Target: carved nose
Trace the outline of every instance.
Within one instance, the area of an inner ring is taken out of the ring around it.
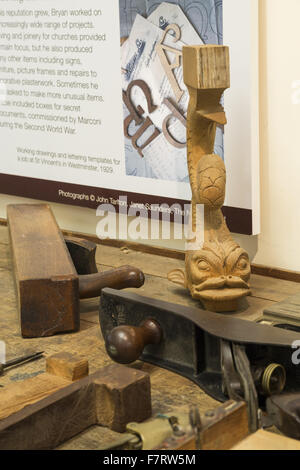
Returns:
[[[240,280],[240,279],[231,275],[227,275],[229,276],[226,276],[226,282],[228,283],[232,283],[234,281],[236,282]]]
[[[243,288],[247,288],[249,287],[245,281],[244,282],[241,278],[234,276],[230,275],[226,277],[226,285],[233,288],[236,287]]]

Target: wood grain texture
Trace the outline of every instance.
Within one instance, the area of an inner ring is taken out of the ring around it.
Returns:
[[[84,429],[96,423],[94,400],[95,395],[94,391],[94,387],[89,378],[85,378],[83,383],[78,382],[68,386],[36,403],[33,404],[1,421],[0,424],[0,449],[11,450],[34,450],[51,449],[68,439],[79,433]]]
[[[278,303],[272,305],[264,309],[263,320],[269,321],[277,323],[283,323],[295,325],[300,327],[300,291],[298,293]]]
[[[185,252],[181,250],[172,249],[135,242],[129,241],[111,239],[101,240],[95,235],[81,233],[63,230],[64,235],[72,237],[84,238],[93,242],[100,246],[111,248],[111,247],[120,249],[125,248],[133,251],[134,252],[139,252],[175,260],[184,261],[185,257]],[[295,283],[300,283],[300,272],[270,267],[261,265],[251,264],[251,271],[253,275],[259,275],[259,276],[273,279],[284,280]],[[7,220],[0,218],[0,244],[8,244],[9,240],[7,232],[6,233]]]
[[[8,206],[7,211],[17,290],[21,330],[23,337],[49,336],[61,332],[74,331],[78,330],[79,324],[78,277],[65,243],[51,210],[48,205],[39,205],[29,204],[27,205],[14,205]]]
[[[129,249],[123,250],[118,248],[99,245],[96,254],[96,260],[97,264],[102,265],[118,267],[125,264],[133,264],[140,269],[143,267],[143,272],[153,276],[162,277],[166,279],[169,271],[173,269],[184,267],[184,261],[176,260],[142,252],[138,252]]]
[[[214,153],[214,148],[217,125],[223,125],[227,122],[224,110],[221,104],[221,97],[230,84],[229,48],[224,46],[204,45],[200,46],[183,46],[183,77],[189,93],[189,104],[187,118],[187,158],[192,195],[191,208],[191,232],[188,240],[185,258],[185,269],[174,269],[168,275],[169,280],[188,289],[192,297],[200,301],[206,310],[216,312],[233,312],[237,310],[239,300],[250,294],[249,282],[251,271],[249,256],[234,240],[227,226],[222,210],[225,201],[226,179],[226,169],[223,159]],[[204,205],[203,215],[201,209]]]
[[[138,290],[136,289],[128,289],[129,292],[133,292],[146,297],[150,296],[157,299],[172,303],[198,308],[202,305],[196,300],[192,299],[187,290],[176,286],[164,279],[153,276],[146,275],[146,280],[145,285]],[[272,306],[274,302],[264,298],[260,298],[253,295],[241,300],[239,304],[239,309],[231,315],[235,318],[239,318],[247,320],[256,321],[262,319],[264,308],[268,308]],[[98,306],[98,301],[95,299],[91,299],[87,300],[81,301],[81,319],[98,325],[99,321],[97,310]]]
[[[24,408],[27,406],[37,402],[66,386],[70,384],[70,382],[64,378],[43,373],[35,377],[13,384],[6,388],[0,389],[0,399],[1,403],[0,416],[0,420],[2,420]]]
[[[63,230],[63,232],[66,236],[82,238],[89,240],[97,244],[105,247],[126,248],[135,252],[139,252],[162,257],[182,261],[185,259],[185,251],[173,249],[162,247],[149,245],[141,243],[129,241],[109,239],[103,240],[99,240],[98,236],[71,231]],[[252,274],[274,279],[283,280],[300,284],[300,272],[254,264],[252,264],[251,267]],[[6,231],[7,223],[7,219],[0,218],[0,245],[9,243],[8,235]]]
[[[141,371],[114,364],[106,367],[102,372],[100,377],[94,380],[96,397],[96,407],[97,423],[118,432],[124,432],[128,423],[133,421],[137,422],[141,422],[151,417],[152,412],[150,379],[149,375]]]
[[[251,274],[251,283],[252,291],[254,296],[263,299],[271,300],[275,302],[280,302],[300,292],[300,287],[298,283],[281,279],[273,278],[259,275]]]
[[[146,275],[146,280],[145,285],[141,287],[137,293],[141,295],[149,296],[147,292],[152,294],[153,297],[170,302],[196,307],[200,305],[198,301],[191,298],[187,289],[170,283],[167,279],[168,273],[173,269],[180,269],[184,268],[184,261],[174,259],[155,255],[150,253],[136,252],[132,250],[124,250],[114,247],[103,246],[99,245],[96,255],[99,270],[108,269],[108,264],[116,267],[122,264],[135,262],[136,266],[143,270]],[[287,297],[285,296],[298,290],[298,284],[284,280],[282,289],[280,280],[266,278],[262,276],[254,275],[250,278],[253,283],[252,295],[240,301],[238,310],[233,315],[237,317],[253,320],[261,318],[263,309],[273,304],[273,301],[277,301]],[[89,301],[90,309],[90,313],[94,309]],[[93,313],[89,317],[93,321]],[[101,259],[102,265],[99,264]]]
[[[260,430],[255,433],[249,436],[238,444],[233,447],[232,446],[232,450],[239,450],[237,451],[246,450],[258,450],[283,451],[300,450],[300,442],[292,439],[263,430]]]
[[[263,275],[263,276],[275,278],[283,280],[291,281],[295,282],[300,283],[300,272],[282,269],[271,267],[260,265],[253,264],[252,267],[252,272],[255,274]]]
[[[9,244],[9,235],[7,229],[7,220],[1,219],[0,220],[0,244]]]
[[[185,84],[189,87],[196,89],[226,89],[230,87],[230,76],[229,49],[225,46],[207,45],[205,46],[186,46],[184,49],[183,59],[184,75]]]
[[[15,291],[9,249],[7,245],[8,237],[7,227],[0,227],[0,249],[4,246],[4,257],[0,257],[0,293],[2,302],[0,312],[0,340],[5,340],[8,359],[22,355],[25,349],[44,350],[48,356],[63,351],[75,351],[89,360],[91,374],[103,367],[112,363],[106,353],[99,326],[98,313],[99,299],[88,299],[80,302],[81,328],[79,332],[43,338],[22,339],[19,332]],[[197,302],[191,298],[187,291],[167,281],[166,277],[169,270],[182,267],[182,260],[160,256],[150,253],[138,253],[131,249],[125,252],[118,247],[98,245],[97,252],[98,270],[101,272],[125,264],[132,264],[136,259],[136,265],[147,273],[145,286],[138,290],[131,289],[139,294],[185,305],[198,306]],[[220,404],[208,396],[192,382],[176,374],[142,362],[138,362],[131,368],[148,372],[151,378],[153,415],[160,412],[174,414],[179,411],[188,412],[190,405],[196,405],[201,412],[217,408]],[[237,317],[254,321],[261,317],[265,307],[273,305],[274,301],[281,300],[297,291],[298,284],[286,281],[281,285],[281,280],[255,275],[252,278],[252,297],[246,297],[244,306],[236,313]],[[61,449],[96,449],[99,443],[108,443],[115,435],[112,431],[96,426],[91,427],[60,446]],[[0,384],[5,388],[12,384],[34,377],[44,372],[45,366],[40,360],[8,371],[0,379]],[[117,246],[125,246],[123,242]]]
[[[143,273],[135,267],[124,266],[110,272],[98,273],[95,261],[96,245],[88,241],[68,239],[68,244],[78,271],[85,274],[78,275],[63,236],[48,205],[30,204],[24,205],[12,205],[7,208],[18,300],[21,330],[21,335],[25,338],[51,336],[58,333],[75,331],[79,330],[79,298],[99,297],[103,287],[112,287],[118,289],[129,287],[138,287],[144,283]],[[3,263],[8,265],[7,252],[7,245],[3,244],[0,248],[3,252]]]
[[[88,361],[68,352],[61,352],[46,358],[46,363],[44,367],[45,360],[40,362],[46,370],[46,373],[40,373],[32,378],[11,384],[9,387],[0,389],[0,398],[1,404],[0,415],[0,419],[4,419],[29,405],[37,402],[70,384],[72,382],[83,378],[88,375]]]
[[[202,423],[203,429],[200,440],[201,444],[201,450],[229,450],[234,445],[242,440],[249,435],[249,428],[247,407],[245,402],[236,402],[230,401],[216,409],[206,413],[204,420],[202,418]]]
[[[104,447],[109,446],[113,442],[119,441],[123,434],[118,433],[107,428],[96,425],[89,428],[76,436],[70,439],[66,442],[57,447],[56,450],[99,450]]]
[[[53,375],[62,377],[70,381],[74,381],[79,380],[89,375],[89,365],[87,359],[67,352],[60,352],[46,359],[46,372]]]
[[[0,268],[11,270],[13,269],[13,267],[10,249],[8,245],[5,244],[1,244],[0,247]]]
[[[14,257],[17,258],[17,265],[21,279],[46,279],[62,275],[68,276],[77,274],[65,244],[64,239],[54,217],[50,206],[45,204],[22,204],[20,205],[11,205],[7,207],[8,220],[11,238],[14,245]]]
[[[20,410],[15,409],[0,421],[0,450],[31,450],[52,449],[79,433],[96,424],[108,427],[115,431],[124,432],[129,421],[141,422],[151,417],[151,400],[150,379],[148,374],[137,370],[132,370],[119,365],[113,364],[101,370],[90,376],[73,383],[66,381],[64,386],[58,381],[58,377],[45,374],[39,377],[40,388],[38,389],[39,401],[35,395],[35,401],[25,403]],[[61,389],[46,396],[42,394],[45,384],[57,382]],[[38,377],[17,385],[25,389],[29,381],[32,390],[32,382],[35,381],[35,386],[37,391]],[[10,386],[4,393],[12,404],[14,396]],[[27,390],[27,400],[32,394]],[[10,398],[7,397],[11,391]]]
[[[117,267],[124,264],[135,264],[138,268],[142,269],[144,273],[152,276],[156,278],[162,278],[167,279],[169,271],[177,269],[184,269],[184,260],[179,260],[167,257],[159,256],[150,253],[138,252],[131,249],[122,249],[115,247],[111,247],[99,245],[96,254],[96,259],[99,269],[103,269],[107,266],[112,266]],[[258,298],[264,300],[277,302],[281,301],[294,294],[300,292],[299,284],[296,282],[267,277],[261,275],[253,274],[251,276],[252,297]],[[175,287],[171,284],[171,288],[183,290],[179,288]]]

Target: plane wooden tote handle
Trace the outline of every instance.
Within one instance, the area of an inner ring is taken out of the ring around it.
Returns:
[[[123,266],[118,268],[100,273],[79,276],[79,296],[81,299],[97,297],[101,295],[101,290],[107,287],[119,290],[127,288],[138,288],[142,286],[145,280],[143,272],[137,268],[129,266]]]
[[[129,364],[138,360],[147,345],[152,344],[159,344],[162,338],[162,331],[160,325],[155,320],[147,319],[138,327],[124,325],[115,328],[107,335],[106,342],[106,349],[109,356],[116,362],[123,364]]]

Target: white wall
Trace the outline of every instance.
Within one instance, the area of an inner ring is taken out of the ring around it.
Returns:
[[[300,208],[300,98],[298,93],[298,104],[293,104],[292,98],[296,98],[292,85],[296,80],[300,80],[300,44],[299,35],[300,1],[296,0],[260,0],[260,99],[261,121],[261,161],[262,227],[261,234],[258,238],[258,251],[255,259],[255,263],[300,271]]]
[[[247,249],[254,263],[300,271],[300,132],[300,92],[292,88],[298,79],[300,88],[300,43],[299,36],[300,0],[259,0],[260,20],[260,104],[261,130],[260,134],[261,156],[262,231],[259,237],[235,236],[242,246]],[[53,204],[54,212],[61,227],[65,229],[95,234],[97,221],[96,214],[93,210]],[[21,198],[0,195],[0,217],[5,217],[7,203],[21,202]],[[184,243],[177,241],[153,241],[149,240],[140,242],[172,248],[184,249]]]

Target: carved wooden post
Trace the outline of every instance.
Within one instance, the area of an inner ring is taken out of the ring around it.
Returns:
[[[192,226],[194,233],[196,229],[196,205],[204,205],[204,243],[200,249],[188,249],[186,253],[186,267],[185,272],[178,270],[172,271],[168,276],[170,280],[189,289],[193,298],[199,299],[208,310],[220,312],[233,311],[237,309],[237,302],[239,298],[249,295],[250,264],[248,255],[233,239],[228,229],[221,210],[225,199],[226,177],[226,170],[223,160],[217,155],[213,153],[216,133],[217,124],[223,125],[227,122],[224,110],[220,102],[223,93],[230,86],[229,47],[210,45],[207,46],[187,46],[183,48],[183,58],[184,80],[190,95],[187,123],[187,139],[188,145],[187,154],[191,188],[192,192]]]

